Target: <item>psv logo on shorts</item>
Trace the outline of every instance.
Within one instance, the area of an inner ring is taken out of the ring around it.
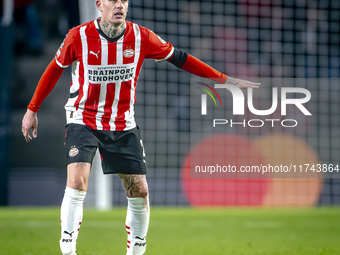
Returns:
[[[132,49],[125,49],[123,53],[124,57],[129,58],[133,57],[135,53],[136,52]]]
[[[69,152],[69,156],[72,157],[76,156],[77,154],[78,156],[79,150],[76,148],[71,148]]]

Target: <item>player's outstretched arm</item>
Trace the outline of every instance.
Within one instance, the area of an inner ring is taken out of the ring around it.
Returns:
[[[33,136],[35,138],[37,137],[37,133],[38,123],[37,113],[32,111],[29,109],[27,109],[22,121],[22,132],[24,136],[27,143],[31,141]],[[32,136],[30,135],[31,129],[32,131]]]
[[[234,85],[241,89],[252,88],[258,89],[260,85],[260,83],[251,82],[246,80],[239,79],[231,77],[228,77],[225,83],[229,85]]]
[[[173,55],[167,60],[176,66],[181,69],[201,77],[209,78],[219,83],[224,83],[236,86],[241,89],[250,88],[259,88],[260,83],[256,83],[231,77],[228,76],[216,70],[195,57],[182,51],[175,49]]]
[[[25,138],[26,142],[30,142],[32,139],[37,137],[37,133],[38,123],[37,113],[39,109],[41,104],[53,89],[62,74],[64,69],[60,67],[56,64],[55,60],[53,59],[46,69],[39,82],[36,89],[31,101],[27,108],[28,108],[26,113],[23,118],[22,123],[22,131]],[[32,129],[32,136],[29,135]]]

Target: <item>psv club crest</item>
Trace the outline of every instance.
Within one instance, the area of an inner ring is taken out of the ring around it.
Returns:
[[[136,52],[132,49],[128,48],[129,49],[125,49],[123,52],[124,57],[129,58],[133,57],[135,53]]]

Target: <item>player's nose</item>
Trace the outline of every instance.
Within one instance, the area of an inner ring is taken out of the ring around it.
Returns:
[[[116,1],[116,8],[123,8],[123,4],[121,0],[117,0],[119,1]]]

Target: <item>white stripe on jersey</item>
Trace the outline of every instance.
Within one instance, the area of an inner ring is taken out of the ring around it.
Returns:
[[[134,126],[136,125],[134,117],[134,102],[136,93],[135,86],[135,76],[131,83],[131,87],[130,106],[130,110],[125,113],[125,119],[128,121],[126,122],[131,122]],[[135,38],[135,54],[134,63],[137,68],[140,54],[141,40],[141,36],[139,26],[136,24],[133,25],[133,26]]]
[[[55,56],[55,60],[59,67],[63,68],[67,68],[69,66],[65,66],[60,63]]]
[[[78,95],[78,97],[73,98],[69,98],[69,99],[65,106],[67,123],[73,123],[75,119],[77,121],[74,123],[83,123],[83,118],[82,114],[84,107],[80,107],[75,112],[75,108],[74,105],[76,101],[80,95]],[[70,93],[73,93],[80,89],[79,78],[79,70],[80,62],[75,60],[72,64],[72,81],[73,83],[71,88],[70,89]],[[85,51],[87,55],[87,44],[85,30],[86,30],[86,26],[80,28],[80,32],[82,45],[83,63],[83,67],[87,62],[87,58],[84,58],[84,53]],[[84,94],[81,101],[79,105],[83,102],[84,105],[87,97],[87,90],[84,90]],[[86,76],[84,80],[84,85],[88,84]],[[70,113],[74,111],[74,114],[71,119]]]
[[[72,63],[72,69],[71,73],[72,77],[72,85],[70,88],[70,93],[75,93],[77,90],[79,94],[79,78],[78,80],[79,74],[79,70],[80,62],[77,60]],[[70,121],[69,119],[70,117],[70,112],[74,111],[74,105],[79,95],[78,96],[71,98],[69,98],[65,106],[67,123],[71,122]]]
[[[110,130],[114,130],[116,129],[115,122],[117,115],[118,111],[119,95],[120,97],[121,82],[116,82],[115,85],[115,96],[112,107],[112,111],[110,120],[109,125],[110,123]],[[123,65],[123,47],[124,35],[117,41],[116,56],[116,66]]]
[[[95,21],[94,19],[94,23],[97,30],[99,29],[99,26],[97,18]]]
[[[171,52],[163,59],[155,59],[154,58],[155,62],[160,62],[166,60],[170,57],[171,57],[174,52],[174,47],[172,47]]]
[[[139,60],[140,52],[141,40],[141,36],[139,26],[137,24],[133,24],[133,26],[135,37],[135,56],[134,63],[136,66]]]
[[[104,109],[106,101],[107,91],[107,85],[105,84],[101,84],[100,87],[100,94],[99,99],[98,108],[96,116],[96,121],[97,129],[102,130],[103,128],[101,121],[102,117],[104,113]],[[107,66],[108,64],[108,41],[100,35],[101,43],[101,65],[103,66]]]
[[[88,77],[86,74],[84,77],[83,91],[83,95],[79,103],[79,107],[77,111],[77,119],[83,119],[82,113],[85,108],[85,104],[88,96],[88,92],[89,84]],[[80,32],[82,47],[83,65],[84,71],[84,73],[88,64],[88,57],[87,59],[88,54],[88,50],[87,37],[85,32],[87,27],[88,26],[85,26],[80,28]]]
[[[71,73],[72,77],[72,85],[70,89],[70,93],[73,93],[79,90],[79,78],[78,80],[79,74],[79,70],[80,62],[77,60],[72,63],[72,69]]]
[[[117,42],[117,58],[116,65],[123,65],[123,48],[124,34]]]

